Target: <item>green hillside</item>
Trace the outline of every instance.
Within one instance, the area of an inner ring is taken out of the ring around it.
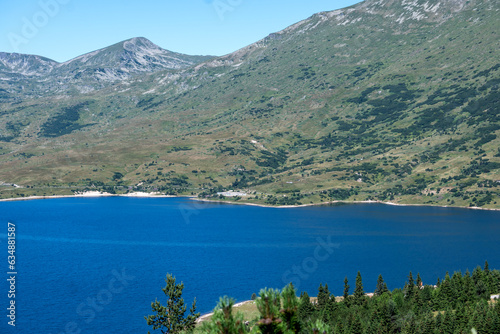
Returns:
[[[183,69],[170,69],[126,79],[100,88],[59,93],[33,89],[33,94],[24,96],[4,83],[0,92],[0,180],[8,184],[14,183],[23,187],[0,186],[0,196],[7,198],[32,195],[70,194],[84,189],[123,193],[129,191],[157,191],[169,194],[198,194],[202,197],[217,197],[222,190],[239,190],[250,195],[230,200],[275,205],[309,204],[337,200],[353,201],[376,200],[403,203],[500,208],[500,149],[499,82],[500,78],[498,2],[486,0],[462,1],[368,1],[345,9],[317,14],[234,53]]]

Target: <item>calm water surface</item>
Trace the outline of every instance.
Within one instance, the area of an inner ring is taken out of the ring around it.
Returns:
[[[358,269],[362,274],[365,291],[373,291],[379,274],[383,275],[390,289],[403,286],[409,271],[420,272],[424,283],[433,284],[448,271],[472,269],[488,260],[490,267],[500,269],[500,212],[432,207],[402,207],[373,204],[322,206],[287,209],[235,205],[199,203],[180,198],[70,198],[0,203],[1,222],[0,238],[4,256],[1,274],[7,278],[7,221],[15,222],[17,228],[16,327],[7,326],[8,286],[5,278],[0,286],[2,306],[0,332],[5,333],[91,333],[147,333],[148,327],[143,317],[151,313],[150,303],[157,297],[164,304],[163,288],[165,275],[170,272],[185,284],[184,297],[189,304],[196,297],[199,312],[211,311],[220,296],[227,294],[239,301],[246,300],[263,287],[281,288],[291,281],[303,291],[316,296],[319,283],[327,283],[336,296],[342,294],[344,277],[348,277],[352,288]]]

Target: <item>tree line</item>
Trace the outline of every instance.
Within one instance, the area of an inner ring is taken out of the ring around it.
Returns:
[[[357,275],[353,292],[351,293],[349,282],[345,277],[343,296],[336,297],[331,293],[327,284],[320,284],[317,297],[312,299],[305,291],[298,298],[296,290],[291,283],[280,291],[276,289],[262,289],[255,302],[260,315],[251,321],[245,321],[242,313],[233,309],[234,300],[226,296],[221,298],[210,319],[196,325],[197,314],[194,301],[190,315],[184,317],[185,306],[178,290],[172,289],[175,285],[170,281],[176,279],[169,275],[171,291],[164,291],[167,296],[170,309],[160,307],[158,301],[152,304],[154,310],[162,310],[164,315],[175,314],[176,320],[171,319],[163,324],[150,322],[156,315],[147,317],[149,324],[163,333],[211,333],[229,334],[236,333],[289,334],[293,333],[358,334],[400,333],[407,334],[439,334],[443,333],[458,334],[473,333],[496,334],[500,333],[500,304],[490,296],[500,293],[500,270],[490,270],[487,261],[482,269],[480,265],[471,272],[455,272],[452,276],[448,273],[434,285],[424,285],[419,273],[415,278],[411,271],[403,287],[390,291],[380,274],[374,292],[369,294],[365,293],[360,271]],[[181,313],[175,303],[181,301]],[[171,325],[176,321],[181,325],[176,327]]]

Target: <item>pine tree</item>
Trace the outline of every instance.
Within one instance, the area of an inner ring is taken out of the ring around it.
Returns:
[[[343,295],[344,301],[348,307],[349,297],[349,291],[350,285],[349,287],[347,276],[346,276],[344,280],[344,290]]]
[[[500,333],[500,303],[497,302],[495,307],[492,307],[491,310],[492,314],[491,315],[491,322],[489,326],[490,328],[490,332],[493,333]]]
[[[196,312],[196,300],[195,298],[190,309],[190,313],[186,318],[184,315],[186,311],[186,306],[182,297],[182,292],[185,285],[181,282],[180,284],[176,284],[176,278],[169,274],[167,274],[167,278],[165,279],[166,285],[162,290],[167,297],[167,306],[164,306],[157,300],[151,304],[152,310],[157,313],[145,317],[148,325],[153,327],[153,330],[160,329],[163,334],[170,333],[179,333],[182,331],[192,331],[194,328],[196,319],[198,318],[200,314]]]
[[[297,314],[298,310],[299,302],[296,295],[296,291],[292,283],[290,283],[281,291],[281,296],[283,307],[280,311],[280,316],[286,325],[287,328],[295,333],[300,332],[300,323]]]
[[[396,303],[391,299],[390,299],[382,305],[379,313],[380,315],[381,321],[380,321],[383,334],[384,333],[393,333],[394,331],[394,325],[392,321],[393,317],[395,317],[396,313]]]
[[[332,333],[330,326],[326,324],[321,320],[317,319],[314,323],[312,321],[308,326],[308,333],[317,334],[328,334]]]
[[[363,303],[364,299],[364,291],[363,287],[362,278],[360,272],[358,271],[356,278],[355,288],[354,293],[354,299],[356,304],[359,305]]]
[[[417,289],[419,289],[423,288],[423,283],[419,273],[417,273],[417,278],[416,285]]]
[[[415,285],[413,277],[411,270],[408,277],[408,282],[405,287],[404,291],[405,293],[405,299],[408,300],[412,300],[414,296],[415,289]]]
[[[405,319],[403,326],[403,330],[402,333],[407,334],[417,334],[416,321],[415,317],[416,318],[414,313],[410,311],[406,316]]]
[[[300,299],[297,312],[299,320],[303,323],[308,323],[313,316],[315,312],[315,308],[312,303],[311,304],[310,298],[307,292],[303,292],[300,297]]]
[[[336,323],[334,329],[334,333],[337,334],[344,334],[345,332],[344,328],[344,324],[341,320],[340,322]]]
[[[453,333],[455,330],[455,317],[453,312],[449,307],[445,312],[443,318],[440,328],[440,330],[444,333]]]
[[[483,273],[484,278],[483,279],[488,290],[488,294],[490,295],[495,293],[497,289],[496,289],[491,272],[489,269],[489,266],[488,261],[485,261],[485,263]]]
[[[463,304],[459,303],[455,312],[455,328],[459,330],[466,330],[467,320],[467,316],[465,308]]]
[[[463,281],[461,293],[459,300],[463,303],[467,303],[467,302],[471,303],[474,301],[475,297],[475,287],[474,282],[472,278],[468,269],[467,270],[462,281]]]
[[[363,327],[360,315],[358,314],[360,313],[356,313],[353,320],[351,327],[351,333],[354,334],[363,334]]]
[[[424,288],[420,291],[419,295],[418,295],[421,302],[422,311],[423,310],[427,311],[431,309],[432,307],[432,299],[434,288],[430,286],[424,286]]]
[[[470,328],[474,328],[476,329],[478,333],[482,333],[487,331],[485,330],[487,329],[485,325],[487,312],[488,310],[488,305],[486,301],[484,300],[479,300],[476,304],[474,310],[472,314],[472,316],[469,321],[469,326]]]
[[[317,304],[318,310],[322,310],[327,304],[329,298],[329,294],[327,285],[326,284],[324,288],[321,282],[320,285],[318,289],[317,302]]]
[[[366,332],[367,333],[373,333],[375,334],[379,332],[382,332],[381,328],[380,323],[379,321],[374,321],[370,320],[367,327]]]
[[[439,289],[439,304],[441,309],[443,309],[454,304],[453,293],[453,291],[451,285],[451,279],[448,272],[446,272],[446,275],[444,280],[440,286]]]
[[[462,272],[459,271],[455,272],[451,278],[451,285],[453,293],[453,298],[455,303],[457,301],[458,297],[461,293],[463,288],[464,278],[461,273]]]
[[[488,287],[484,280],[479,280],[476,284],[475,288],[476,292],[476,296],[482,299],[487,300],[488,300],[490,296]]]
[[[258,310],[260,314],[260,319],[257,323],[258,328],[262,334],[276,334],[285,333],[285,327],[282,321],[279,317],[279,313],[281,306],[280,298],[280,294],[278,290],[270,289],[265,288],[260,291],[260,298],[256,302]]]
[[[388,292],[388,289],[386,284],[381,274],[378,276],[376,288],[374,294],[378,296],[382,295],[384,292]]]
[[[211,317],[210,321],[207,321],[202,324],[201,331],[202,333],[211,334],[242,334],[247,332],[247,329],[244,323],[243,316],[242,312],[237,312],[236,315],[233,315],[232,309],[234,305],[234,300],[229,298],[226,296],[221,298]]]
[[[478,266],[473,270],[472,275],[472,277],[475,284],[479,283],[478,282],[483,280],[483,271],[480,266]]]
[[[421,334],[433,334],[434,332],[435,322],[433,313],[429,312],[428,312],[423,315],[423,319],[422,321],[420,331],[421,329]]]

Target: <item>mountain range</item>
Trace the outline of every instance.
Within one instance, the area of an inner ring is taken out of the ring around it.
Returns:
[[[147,74],[165,70],[174,70],[190,67],[213,57],[207,56],[191,56],[177,53],[162,49],[145,38],[139,37],[124,41],[105,48],[94,51],[62,63],[38,56],[0,52],[0,79],[2,83],[0,87],[19,98],[44,96],[56,93],[86,93],[100,89],[114,83],[132,78],[141,74]]]
[[[7,185],[0,188],[2,197],[60,194],[92,189],[120,192],[135,190],[216,197],[224,190],[237,189],[250,195],[238,200],[272,205],[317,203],[338,200],[352,201],[375,200],[409,204],[476,206],[498,208],[500,171],[499,106],[499,4],[491,0],[368,0],[347,8],[316,14],[233,53],[220,57],[183,55],[162,49],[145,38],[134,38],[62,63],[38,56],[0,53],[0,179]],[[14,183],[24,188],[8,187]]]

